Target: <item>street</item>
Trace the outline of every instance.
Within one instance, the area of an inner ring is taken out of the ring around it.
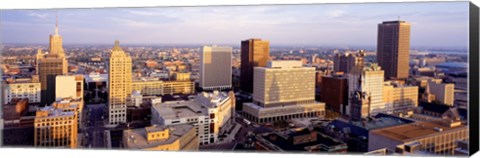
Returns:
[[[87,118],[85,124],[87,135],[86,143],[85,146],[89,148],[105,148],[104,137],[104,132],[106,128],[104,126],[102,117],[106,119],[105,113],[106,115],[105,110],[106,106],[103,104],[93,104],[89,105],[86,105],[85,112],[87,112]]]

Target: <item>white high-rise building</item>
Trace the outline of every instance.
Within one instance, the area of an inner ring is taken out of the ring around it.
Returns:
[[[126,123],[126,109],[128,103],[128,99],[132,91],[132,60],[129,54],[125,53],[119,45],[119,41],[117,40],[112,50],[109,61],[109,78],[108,76],[109,94],[108,106],[109,108],[109,115],[108,119],[109,125],[117,125],[120,123]]]
[[[232,86],[232,66],[231,62],[232,56],[232,48],[230,47],[208,46],[204,46],[200,56],[200,72],[199,85],[202,89],[207,90],[217,90],[230,89]]]
[[[56,76],[56,86],[55,95],[56,93],[55,100],[57,101],[65,98],[78,99],[83,99],[84,89],[83,81],[84,79],[83,75],[58,75],[60,76]]]
[[[302,103],[311,103],[315,102],[315,67],[303,67],[302,61],[288,60],[286,61],[272,61],[268,62],[266,67],[254,67],[254,77],[253,102],[261,106],[266,107],[288,105]]]
[[[349,105],[347,111],[351,118],[355,119],[359,119],[363,118],[380,113],[385,113],[387,110],[383,101],[383,90],[384,76],[384,72],[381,67],[376,64],[366,64],[362,69],[358,68],[353,69],[348,75],[349,89]]]
[[[266,67],[255,67],[254,70],[253,103],[243,103],[243,113],[247,119],[260,123],[271,122],[295,118],[312,117],[321,117],[325,116],[325,103],[317,102],[315,100],[315,68],[311,67],[303,67],[302,62],[290,60],[288,61],[269,61]]]

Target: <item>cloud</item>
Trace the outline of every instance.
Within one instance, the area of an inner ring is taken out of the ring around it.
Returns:
[[[344,10],[336,9],[338,10],[332,10],[327,12],[326,14],[328,18],[337,18],[345,14],[347,12]]]
[[[159,13],[157,10],[149,11],[133,10],[129,9],[127,10],[123,10],[126,12],[130,14],[136,15],[147,16],[164,16],[164,14]]]
[[[27,14],[29,16],[43,19],[47,18],[48,14],[44,13],[43,14],[31,12]]]
[[[129,27],[135,27],[140,28],[153,27],[157,25],[154,23],[145,22],[141,21],[127,19],[115,18],[110,18],[110,20],[111,20],[118,23],[120,25],[125,25]]]

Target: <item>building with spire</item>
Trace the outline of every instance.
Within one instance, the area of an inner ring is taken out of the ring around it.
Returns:
[[[41,84],[41,103],[48,105],[55,101],[55,81],[57,75],[64,75],[68,73],[68,62],[65,56],[64,51],[62,44],[62,36],[59,35],[58,22],[58,15],[56,21],[55,33],[52,35],[50,35],[49,44],[49,52],[43,52],[39,49],[36,56],[37,71]]]
[[[113,48],[110,55],[108,68],[109,70],[108,84],[109,86],[109,95],[108,104],[109,110],[108,125],[116,125],[126,122],[126,113],[128,97],[129,97],[132,91],[132,60],[129,54],[125,53],[119,44],[117,39]]]

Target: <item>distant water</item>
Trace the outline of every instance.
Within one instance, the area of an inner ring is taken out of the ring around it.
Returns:
[[[426,52],[434,54],[468,54],[468,51],[448,51],[432,50],[427,50],[429,51],[424,51]]]

